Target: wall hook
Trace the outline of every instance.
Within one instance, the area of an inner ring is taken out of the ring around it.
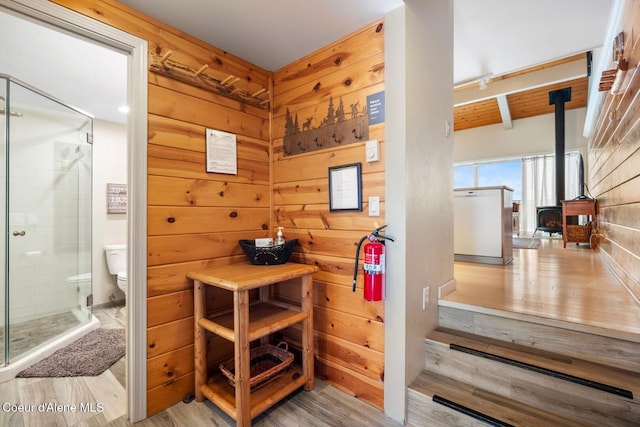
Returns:
[[[335,132],[332,135],[332,137],[337,144],[340,144],[341,142],[341,140],[337,136]]]
[[[164,67],[165,63],[172,54],[173,52],[170,50],[169,50],[161,57],[160,62]]]
[[[285,155],[291,155],[291,151],[290,153],[287,147],[287,144],[283,144],[283,151]]]
[[[205,64],[197,70],[194,74],[194,77],[198,77],[201,73],[209,67],[209,65],[207,64]]]
[[[321,147],[322,147],[323,144],[322,143],[319,138],[320,137],[315,137],[314,139],[316,146]]]
[[[359,136],[358,134],[355,128],[354,130],[353,128],[352,133],[354,134],[354,138],[357,140],[360,140],[362,137],[361,133]]]
[[[304,145],[302,141],[298,141],[299,150],[302,152],[305,152],[306,151],[306,147]]]

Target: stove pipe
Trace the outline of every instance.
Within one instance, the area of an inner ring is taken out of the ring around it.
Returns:
[[[565,113],[565,102],[571,101],[571,87],[549,92],[549,105],[555,104],[555,167],[556,189],[556,205],[561,206],[561,200],[565,200]]]

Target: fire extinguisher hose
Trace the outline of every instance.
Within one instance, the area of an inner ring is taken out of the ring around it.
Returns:
[[[359,256],[360,250],[362,245],[365,240],[369,239],[370,235],[366,235],[361,238],[357,246],[356,254],[355,259],[354,273],[353,280],[353,287],[352,291],[356,293],[356,288],[358,269],[359,260]]]

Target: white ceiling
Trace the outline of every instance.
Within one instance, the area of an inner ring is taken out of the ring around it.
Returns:
[[[119,0],[124,4],[265,69],[274,71],[382,17],[387,12],[403,4],[402,0],[217,0]],[[453,0],[454,14],[454,82],[458,83],[490,75],[495,76],[601,46],[604,40],[613,0]],[[10,74],[100,118],[123,123],[124,117],[114,109],[126,102],[126,56],[5,14],[0,12],[0,73]]]

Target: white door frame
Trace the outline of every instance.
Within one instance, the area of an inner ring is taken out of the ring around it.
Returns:
[[[60,31],[77,35],[121,51],[128,56],[128,104],[130,108],[127,127],[128,173],[128,274],[127,305],[127,364],[126,373],[127,411],[130,421],[136,422],[146,418],[147,377],[146,372],[146,306],[146,269],[146,227],[147,138],[147,96],[148,48],[147,41],[45,0],[0,0],[0,9],[49,25]]]

